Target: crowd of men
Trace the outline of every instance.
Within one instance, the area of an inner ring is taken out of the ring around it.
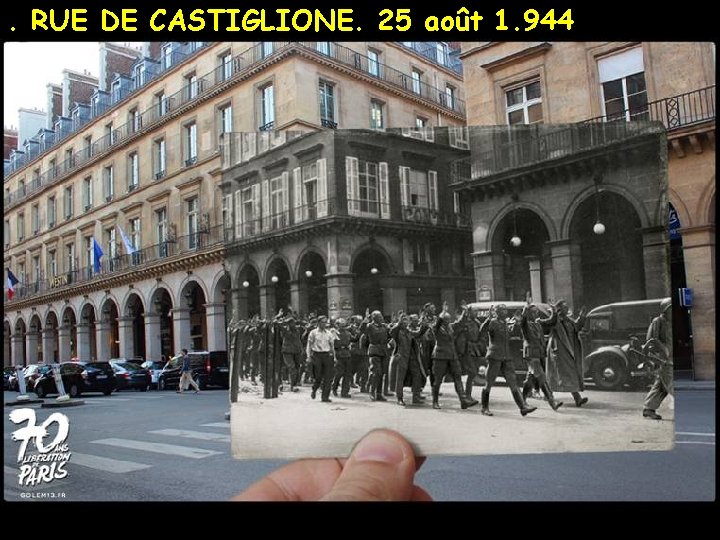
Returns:
[[[331,402],[331,396],[348,399],[359,394],[367,394],[371,401],[382,402],[393,396],[399,405],[425,405],[426,398],[422,391],[429,385],[433,409],[440,409],[441,384],[448,379],[452,381],[462,410],[480,404],[482,414],[491,416],[490,394],[498,376],[504,377],[522,416],[537,410],[526,401],[533,392],[541,392],[551,408],[555,411],[564,404],[555,398],[554,392],[570,392],[578,408],[589,400],[580,394],[584,390],[582,350],[578,334],[584,323],[584,309],[580,310],[578,319],[571,317],[565,301],[550,304],[549,315],[528,301],[524,308],[510,316],[504,304],[496,305],[485,317],[463,304],[453,317],[445,304],[438,315],[434,304],[426,304],[418,314],[394,313],[388,323],[379,311],[366,311],[365,316],[331,319],[324,316],[299,317],[296,313],[280,311],[272,320],[262,320],[257,316],[247,321],[232,320],[228,328],[231,361],[231,401],[237,401],[238,381],[245,379],[254,384],[271,376],[264,372],[265,360],[270,354],[284,364],[277,384],[292,392],[303,384],[312,385],[310,397],[315,400],[319,390],[321,402]],[[521,337],[523,344],[523,360],[528,368],[522,389],[518,387],[511,345],[512,337]],[[479,402],[472,397],[473,385],[482,365],[486,366],[484,387]],[[405,387],[411,388],[410,402],[406,401]]]

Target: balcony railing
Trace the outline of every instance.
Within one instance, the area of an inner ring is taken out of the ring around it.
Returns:
[[[119,126],[103,137],[95,141],[89,151],[85,149],[80,150],[66,161],[56,165],[59,174],[42,173],[37,187],[23,195],[14,192],[4,199],[6,209],[46,186],[58,182],[78,167],[84,165],[91,157],[96,158],[132,137],[151,128],[170,113],[200,98],[213,88],[250,69],[270,57],[295,48],[300,48],[313,54],[330,58],[339,63],[377,79],[455,113],[465,115],[465,102],[458,97],[449,98],[444,90],[436,88],[423,81],[413,81],[411,75],[369,58],[347,47],[332,42],[328,50],[318,51],[316,42],[289,42],[261,42],[251,47],[233,58],[231,75],[224,73],[222,77],[217,76],[217,68],[205,75],[198,77],[196,82],[190,83],[174,94],[167,97],[166,105],[155,104],[141,113],[138,119]],[[31,161],[23,154],[15,160],[5,165],[4,172],[7,177]],[[70,129],[53,135],[53,144],[46,151],[55,146],[74,130]],[[122,97],[124,102],[142,88],[129,87],[130,91]],[[259,126],[259,130],[271,130],[275,127],[273,122]],[[96,111],[89,121],[105,113]],[[186,55],[178,53],[183,61]],[[177,63],[173,57],[173,67]]]
[[[471,223],[469,216],[461,214],[443,212],[436,210],[422,207],[410,206],[401,206],[402,219],[407,222],[436,225],[448,226],[462,228],[470,227]]]
[[[161,243],[141,249],[131,255],[125,254],[112,257],[106,255],[101,259],[100,272],[95,272],[94,266],[89,266],[73,269],[46,280],[42,280],[32,283],[16,285],[13,301],[22,299],[61,288],[101,279],[111,274],[158,262],[170,257],[198,252],[220,245],[226,240],[226,232],[222,225],[218,225],[190,234],[167,240]]]
[[[463,75],[462,63],[458,56],[454,56],[450,53],[451,49],[440,51],[437,47],[437,42],[396,42],[404,47],[413,50],[427,59],[436,64],[444,67],[453,71],[459,75]]]
[[[633,120],[658,121],[662,123],[668,131],[714,120],[716,115],[715,85],[648,103],[646,107],[639,110],[626,110],[614,115],[597,117],[584,121],[586,123]]]
[[[262,131],[260,132],[241,132],[223,133],[221,136],[220,146],[221,154],[221,168],[226,169],[247,161],[252,158],[284,144],[293,139],[301,136],[304,132],[296,131]]]
[[[487,141],[492,150],[474,153],[472,157],[472,179],[489,176],[505,171],[571,155],[583,151],[619,142],[642,134],[646,128],[645,124],[634,122],[609,122],[586,125],[577,124],[560,128],[540,136],[531,136],[533,127],[528,126],[527,131],[518,133],[500,128],[494,133],[487,136],[496,138],[494,141]],[[515,139],[509,142],[496,143],[498,138],[511,138]]]

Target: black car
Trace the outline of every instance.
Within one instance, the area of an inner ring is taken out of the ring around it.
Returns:
[[[229,371],[226,351],[193,351],[188,353],[191,363],[191,369],[193,378],[202,391],[209,386],[218,386],[226,389],[229,388]],[[177,389],[181,374],[182,358],[178,356],[173,358],[167,363],[158,377],[158,390]]]
[[[117,391],[125,389],[136,389],[142,391],[147,391],[151,384],[151,377],[150,372],[134,363],[128,362],[117,362],[111,362],[112,368],[115,374],[116,386]]]
[[[83,393],[100,392],[109,396],[116,387],[115,374],[109,362],[67,362],[60,364],[60,372],[66,393],[72,397],[76,397]],[[58,390],[56,386],[53,371],[49,370],[38,378],[35,383],[34,391],[39,398],[52,394],[57,394]]]

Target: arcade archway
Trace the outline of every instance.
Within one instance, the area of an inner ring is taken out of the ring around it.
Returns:
[[[290,270],[284,260],[277,256],[269,265],[266,272],[265,294],[267,303],[265,316],[269,318],[273,317],[281,307],[286,313],[291,306],[290,284],[291,278]]]
[[[369,247],[358,252],[355,256],[350,270],[354,275],[354,304],[356,313],[363,314],[366,309],[372,310],[378,310],[384,313],[383,288],[380,281],[391,274],[391,266],[384,253],[378,249]]]
[[[327,282],[325,275],[327,273],[325,263],[321,255],[313,251],[309,251],[303,255],[298,266],[297,284],[299,300],[299,305],[298,309],[300,313],[311,313],[328,315],[328,305]]]
[[[237,287],[238,291],[238,306],[236,306],[237,313],[240,319],[245,320],[252,318],[256,314],[260,315],[260,282],[258,273],[254,266],[247,264],[243,266],[238,275]]]

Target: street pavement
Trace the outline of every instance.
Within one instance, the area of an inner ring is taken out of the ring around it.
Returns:
[[[83,396],[86,405],[61,410],[70,420],[69,450],[72,454],[66,477],[37,488],[18,487],[17,442],[11,440],[11,432],[19,428],[9,420],[10,407],[5,406],[4,439],[4,494],[6,500],[46,501],[52,499],[71,501],[225,501],[284,462],[279,460],[233,460],[230,455],[230,424],[223,416],[229,408],[226,391],[211,390],[197,394],[178,395],[174,392],[121,392],[109,396]],[[428,458],[415,480],[437,500],[494,501],[636,501],[713,500],[715,496],[715,389],[677,392],[675,404],[677,443],[673,451],[503,455]],[[492,392],[499,399],[496,409],[509,411],[509,391],[501,386]],[[53,411],[34,406],[40,423]],[[591,401],[599,402],[599,392],[587,391]],[[5,402],[12,401],[17,394],[5,391]],[[466,413],[481,421],[478,411]],[[503,423],[503,416],[489,419]],[[398,407],[390,402],[377,406]],[[319,408],[328,405],[312,402]],[[617,393],[619,399],[628,395]]]

